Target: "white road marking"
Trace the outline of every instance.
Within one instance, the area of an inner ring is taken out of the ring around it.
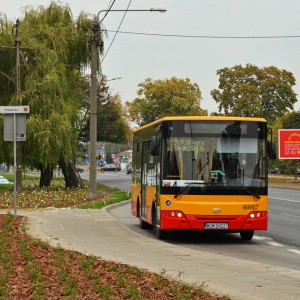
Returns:
[[[298,200],[294,200],[282,198],[278,198],[269,196],[270,199],[284,201],[298,203],[300,203],[300,201]]]
[[[280,213],[287,216],[292,217],[300,218],[300,216],[290,214],[282,213]]]
[[[292,249],[287,249],[288,251],[298,254],[300,254],[300,250]]]
[[[267,240],[268,238],[267,237],[255,236],[257,235],[253,236],[253,239],[258,240]]]
[[[276,246],[279,247],[284,245],[279,243],[273,242],[266,242],[269,244],[273,246]]]

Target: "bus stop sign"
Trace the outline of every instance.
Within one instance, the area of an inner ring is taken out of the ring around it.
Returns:
[[[14,141],[14,130],[16,130],[15,135],[16,142],[17,141],[26,141],[26,114],[29,113],[29,106],[0,106],[0,113],[5,115],[4,116],[4,141]]]

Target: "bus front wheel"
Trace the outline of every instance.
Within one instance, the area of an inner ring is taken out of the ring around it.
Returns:
[[[167,237],[167,232],[165,230],[161,230],[157,225],[156,211],[154,208],[152,211],[152,219],[153,231],[155,235],[158,239],[166,239]]]
[[[252,239],[254,234],[254,230],[243,230],[245,231],[240,231],[240,235],[242,240],[248,240],[248,241]]]

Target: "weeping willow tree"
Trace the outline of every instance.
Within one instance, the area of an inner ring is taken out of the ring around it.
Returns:
[[[20,20],[19,30],[22,43],[21,51],[22,55],[22,88],[21,93],[22,105],[30,105],[30,115],[27,119],[27,139],[22,148],[22,158],[25,163],[40,170],[40,187],[50,186],[54,170],[59,163],[65,177],[66,187],[76,187],[78,183],[75,173],[72,168],[75,159],[78,142],[78,113],[81,107],[84,96],[84,92],[77,83],[81,80],[81,70],[86,67],[90,60],[89,42],[90,28],[90,21],[82,12],[75,21],[68,5],[62,5],[53,2],[47,7],[40,6],[35,9],[28,7],[24,7],[24,18]],[[13,42],[12,37],[7,36],[7,43]],[[7,98],[13,99],[13,92],[11,91]],[[6,78],[6,84],[15,85]]]
[[[15,95],[16,88],[15,83],[15,51],[14,44],[12,40],[12,35],[13,23],[7,19],[6,15],[0,12],[0,105],[5,106],[9,105],[12,99],[12,95]],[[3,115],[0,115],[0,150],[0,161],[5,162],[8,166],[12,163],[13,159],[12,154],[12,143],[4,142],[2,137],[3,133]]]

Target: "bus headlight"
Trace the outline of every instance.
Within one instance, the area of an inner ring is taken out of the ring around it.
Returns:
[[[254,211],[256,212],[251,212],[249,215],[249,216],[251,219],[264,217],[266,216],[266,212],[260,211]]]
[[[178,218],[184,218],[184,214],[180,211],[173,210],[175,211],[169,210],[171,211],[164,211],[162,212],[166,215],[165,216],[169,217]]]

